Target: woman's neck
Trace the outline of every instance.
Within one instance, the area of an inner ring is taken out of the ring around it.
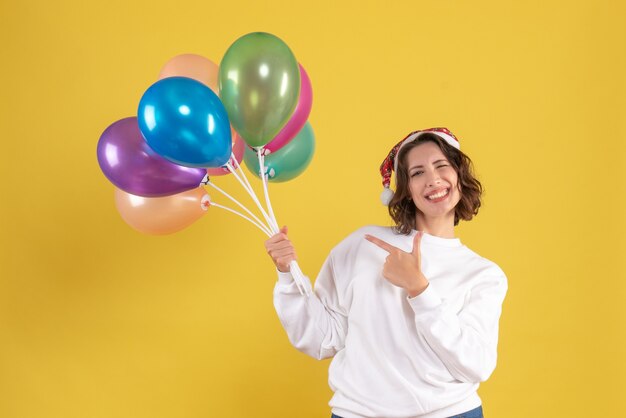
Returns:
[[[429,218],[424,217],[422,213],[418,213],[416,217],[416,229],[437,237],[446,238],[455,238],[454,231],[454,211],[450,215],[441,217]]]

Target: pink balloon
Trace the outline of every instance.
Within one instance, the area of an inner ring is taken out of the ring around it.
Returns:
[[[281,148],[294,138],[303,127],[309,116],[312,105],[312,89],[310,80],[303,66],[299,64],[301,83],[300,93],[297,105],[289,121],[278,134],[275,138],[263,147],[265,150],[264,154],[267,155]]]
[[[233,130],[230,131],[233,133],[233,138],[232,151],[237,161],[237,165],[240,165],[244,155],[245,143],[241,137]],[[231,173],[228,169],[224,167],[218,167],[214,168],[208,168],[207,173],[210,177],[215,176],[220,176],[225,175]],[[235,167],[237,166],[233,162],[231,157],[230,163]]]

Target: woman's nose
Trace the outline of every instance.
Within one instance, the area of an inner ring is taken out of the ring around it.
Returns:
[[[438,185],[441,181],[440,177],[439,176],[436,171],[434,171],[427,174],[427,184],[429,187]]]

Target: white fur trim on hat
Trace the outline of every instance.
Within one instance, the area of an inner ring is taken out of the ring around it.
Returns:
[[[403,141],[398,150],[398,154],[404,145],[411,142],[415,140],[424,134],[429,133],[439,136],[441,138],[447,143],[455,148],[460,150],[460,142],[450,135],[443,132],[440,132],[428,130],[419,131],[411,135]],[[397,172],[398,159],[395,157],[394,164],[394,172]]]

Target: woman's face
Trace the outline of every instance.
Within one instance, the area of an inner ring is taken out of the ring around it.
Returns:
[[[433,218],[450,216],[454,217],[454,210],[461,197],[458,186],[458,176],[455,170],[450,164],[438,145],[429,141],[421,144],[411,149],[406,156],[409,180],[408,186],[410,195],[415,205],[425,218]]]

